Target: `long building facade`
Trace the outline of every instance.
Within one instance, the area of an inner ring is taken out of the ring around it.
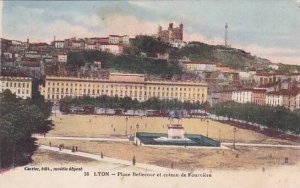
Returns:
[[[111,73],[108,79],[90,78],[62,77],[47,76],[45,80],[45,85],[40,87],[41,94],[44,95],[45,99],[56,102],[65,97],[77,97],[86,96],[95,97],[105,95],[112,97],[117,96],[121,98],[128,97],[142,102],[154,97],[158,98],[162,100],[167,99],[167,100],[176,99],[183,102],[188,101],[194,103],[198,102],[203,103],[207,101],[207,83],[191,82],[156,81],[146,81],[143,74],[129,74]]]
[[[27,98],[31,98],[32,96],[32,78],[26,77],[18,77],[4,76],[0,76],[0,91],[1,93],[8,89],[18,97],[25,99]]]

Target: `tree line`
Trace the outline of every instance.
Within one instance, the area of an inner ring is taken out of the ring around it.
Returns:
[[[238,119],[259,124],[264,125],[270,128],[283,131],[289,131],[295,134],[300,134],[300,114],[296,112],[293,112],[283,107],[277,106],[279,107],[262,106],[254,104],[246,103],[248,104],[242,104],[230,101],[226,102],[217,104],[210,109],[211,112],[219,116],[225,116],[231,118]]]
[[[93,50],[94,51],[86,51],[72,52],[68,53],[68,58],[66,67],[68,71],[75,72],[79,70],[81,66],[87,65],[89,66],[93,65],[94,61],[101,61],[102,68],[120,72],[134,73],[147,74],[151,75],[171,77],[177,75],[181,75],[184,73],[179,63],[175,61],[171,61],[167,62],[166,60],[156,59],[142,58],[138,56],[132,55],[122,55],[118,56],[105,52]]]
[[[151,98],[144,102],[140,102],[134,98],[134,100],[129,97],[120,98],[118,97],[110,97],[106,95],[104,95],[97,97],[91,97],[87,96],[74,98],[66,97],[60,100],[60,108],[63,110],[68,109],[72,106],[85,106],[89,105],[102,108],[118,109],[133,110],[144,110],[148,109],[155,110],[167,110],[184,109],[189,110],[196,109],[200,109],[204,108],[207,103],[202,104],[199,102],[194,103],[188,102],[182,102],[175,99],[173,100],[161,100],[157,98]]]
[[[15,166],[27,164],[31,161],[31,157],[36,148],[35,140],[31,137],[32,133],[43,133],[49,130],[48,122],[45,120],[50,116],[51,112],[51,108],[52,104],[49,102],[45,102],[42,96],[37,97],[33,99],[25,99],[17,98],[16,95],[11,93],[10,90],[6,90],[0,94],[0,162],[0,168],[5,168],[11,166]]]

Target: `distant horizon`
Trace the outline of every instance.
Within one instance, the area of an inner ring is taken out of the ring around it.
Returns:
[[[300,65],[300,0],[281,1],[271,2],[267,0],[242,1],[230,0],[225,3],[204,0],[202,1],[189,1],[188,3],[181,1],[165,1],[161,2],[147,1],[115,1],[111,2],[103,1],[75,1],[71,4],[67,1],[52,1],[48,2],[26,1],[4,1],[0,2],[2,13],[1,17],[2,25],[1,37],[14,40],[26,41],[28,37],[31,42],[43,42],[52,43],[54,35],[59,40],[75,37],[80,38],[101,37],[105,37],[111,34],[124,35],[128,35],[132,38],[139,34],[148,35],[156,34],[158,26],[161,25],[163,29],[167,29],[169,21],[173,23],[175,28],[182,22],[184,26],[184,33],[183,37],[186,42],[196,41],[212,45],[224,45],[224,27],[227,22],[229,26],[229,43],[232,48],[241,49],[250,53],[255,56],[267,59],[276,64],[280,63],[285,64]]]

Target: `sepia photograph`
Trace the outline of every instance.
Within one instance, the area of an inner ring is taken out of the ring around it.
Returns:
[[[69,0],[60,1],[16,0],[0,0],[0,7],[0,188],[51,188],[55,187],[78,188],[121,187],[154,188],[284,188],[300,188],[300,0],[115,0],[111,1]]]

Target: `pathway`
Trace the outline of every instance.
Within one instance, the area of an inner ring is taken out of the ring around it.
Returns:
[[[105,156],[102,159],[100,155],[77,151],[78,152],[72,152],[72,151],[68,149],[64,149],[60,150],[59,149],[58,147],[52,147],[44,145],[39,145],[40,150],[41,149],[68,154],[72,155],[79,156],[96,160],[106,162],[128,166],[132,166],[132,161],[123,160],[109,157]],[[136,163],[134,167],[152,171],[177,171],[172,169],[157,166],[148,164],[140,163]]]
[[[275,144],[264,144],[248,143],[235,143],[236,146],[243,146],[258,147],[273,147],[288,148],[293,148],[300,149],[300,145],[291,145]],[[234,144],[232,143],[222,143],[222,145],[228,146],[232,146]]]
[[[128,142],[129,140],[130,139],[120,138],[104,138],[88,137],[80,137],[64,136],[45,136],[37,135],[33,135],[33,137],[40,139],[53,139],[70,140],[77,140],[94,141],[109,141],[124,142]]]

